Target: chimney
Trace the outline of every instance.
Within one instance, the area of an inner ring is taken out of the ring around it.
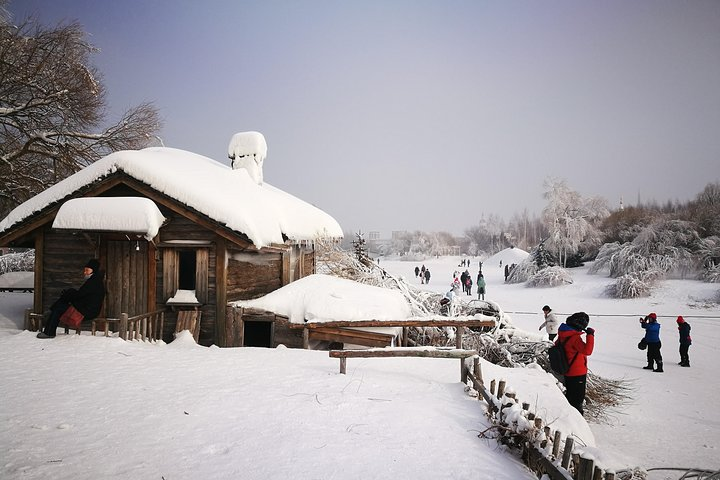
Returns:
[[[228,149],[228,156],[231,160],[231,165],[233,169],[243,168],[247,170],[251,178],[259,185],[263,185],[263,175],[262,166],[267,154],[267,146],[264,136],[258,132],[251,131],[236,133],[231,140]]]

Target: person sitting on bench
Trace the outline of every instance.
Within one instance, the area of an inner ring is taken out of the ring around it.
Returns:
[[[72,306],[83,315],[83,319],[87,320],[95,318],[100,312],[104,299],[105,293],[105,289],[103,281],[103,274],[100,270],[100,262],[96,259],[90,259],[84,267],[84,275],[85,281],[82,286],[78,289],[71,288],[62,292],[61,296],[50,308],[50,316],[42,332],[38,333],[37,338],[54,338],[61,317],[66,310]]]

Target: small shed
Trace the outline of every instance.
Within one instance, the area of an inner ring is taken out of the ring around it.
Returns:
[[[205,345],[236,346],[232,339],[244,336],[226,325],[226,307],[229,302],[257,298],[315,272],[315,243],[322,239],[341,239],[342,230],[337,222],[322,210],[264,182],[261,168],[266,152],[265,139],[256,131],[234,136],[229,149],[235,168],[187,151],[169,148],[153,148],[113,153],[56,184],[14,209],[0,223],[0,246],[35,248],[33,311],[39,313],[46,312],[63,289],[80,285],[82,268],[88,258],[97,257],[105,274],[107,292],[102,317],[116,318],[123,313],[132,316],[163,309],[167,310],[163,339],[171,341],[177,312],[190,309],[203,313],[198,342]],[[239,157],[254,159],[252,171],[248,171],[249,162],[239,162]]]
[[[259,334],[237,340],[239,343],[255,346],[275,347],[281,344],[289,347],[325,349],[329,347],[338,348],[359,346],[370,347],[395,346],[403,328],[395,326],[382,326],[385,321],[401,321],[410,318],[412,308],[400,291],[363,284],[350,280],[322,274],[313,274],[283,287],[257,299],[237,301],[229,305],[228,318],[234,323],[241,325],[258,325],[257,329],[250,330]],[[369,321],[378,325],[353,326],[355,324]],[[308,324],[314,324],[312,330],[304,329]],[[334,326],[340,320],[342,327]],[[235,330],[242,333],[244,327]],[[304,333],[310,337],[304,339]]]

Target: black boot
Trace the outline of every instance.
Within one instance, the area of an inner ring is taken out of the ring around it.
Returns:
[[[641,368],[648,370],[653,370],[653,365],[652,363],[648,363],[648,365],[644,367]]]
[[[663,363],[661,362],[657,362],[657,368],[653,369],[653,372],[663,373],[664,372],[663,367]]]

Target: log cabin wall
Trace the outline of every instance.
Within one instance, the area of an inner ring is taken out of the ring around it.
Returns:
[[[88,260],[99,256],[97,246],[100,242],[98,234],[75,234],[65,231],[52,229],[50,222],[43,227],[44,235],[42,263],[43,274],[42,305],[42,313],[48,313],[51,304],[60,297],[62,290],[70,288],[79,288],[84,282],[83,269]]]
[[[281,253],[271,252],[246,252],[229,245],[227,259],[227,301],[247,300],[260,297],[282,287],[283,265],[283,257]]]
[[[315,273],[315,255],[313,247],[303,247],[302,252],[303,265],[302,276],[304,277]]]
[[[158,254],[156,258],[156,310],[166,308],[166,302],[177,290],[176,264],[172,265],[168,264],[169,259],[176,258],[174,255],[182,251],[195,251],[197,261],[196,265],[197,271],[196,295],[202,304],[202,314],[200,326],[199,343],[206,346],[215,343],[215,332],[217,316],[216,291],[216,251],[217,239],[215,233],[172,211],[161,207],[161,212],[169,220],[165,226],[161,228],[159,235]],[[166,342],[172,341],[177,319],[177,311],[170,311],[166,314],[163,338]]]

